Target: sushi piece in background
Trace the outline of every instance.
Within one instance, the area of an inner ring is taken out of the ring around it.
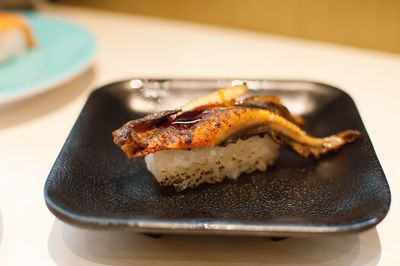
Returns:
[[[0,65],[8,60],[15,58],[24,54],[26,51],[35,46],[35,40],[32,32],[28,23],[23,16],[17,14],[5,12],[0,12]]]

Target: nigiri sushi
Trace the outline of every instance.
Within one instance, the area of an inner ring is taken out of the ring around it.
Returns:
[[[300,125],[304,122],[302,118],[291,114],[289,110],[283,105],[278,97],[270,96],[245,96],[248,91],[247,84],[224,88],[203,97],[194,100],[178,109],[156,113],[137,120],[130,121],[112,133],[115,143],[130,158],[145,157],[146,166],[160,184],[167,186],[173,186],[178,190],[194,187],[202,183],[213,183],[220,182],[226,178],[237,179],[243,172],[265,171],[272,164],[278,155],[280,146],[285,145],[301,156],[306,157],[312,156],[318,159],[321,155],[338,149],[347,143],[354,142],[359,136],[359,132],[354,130],[347,130],[331,136],[320,138],[311,136],[301,129]]]
[[[0,12],[0,64],[8,60],[23,54],[30,48],[34,48],[35,44],[34,38],[31,30],[27,22],[22,16],[15,14],[3,12]]]

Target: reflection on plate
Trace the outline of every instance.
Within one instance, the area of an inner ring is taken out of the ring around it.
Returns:
[[[25,98],[55,87],[68,80],[77,76],[85,70],[91,62],[95,51],[95,41],[92,35],[80,26],[65,20],[33,12],[23,12],[22,14],[26,17],[30,24],[37,41],[37,46],[25,54],[18,57],[5,63],[0,66],[0,103],[6,103]]]
[[[149,111],[138,99],[152,103],[153,111],[160,109],[170,109],[209,90],[233,84],[234,80],[153,80],[137,79],[112,84],[94,91],[88,100],[59,155],[50,173],[45,186],[45,197],[48,208],[59,218],[74,225],[99,228],[119,228],[147,232],[260,235],[275,236],[304,235],[361,231],[376,225],[385,217],[390,205],[390,194],[389,187],[370,140],[352,99],[341,90],[325,85],[311,82],[246,80],[250,89],[262,91],[267,94],[280,96],[287,107],[305,118],[307,131],[314,135],[323,136],[349,128],[359,130],[362,136],[358,141],[334,154],[330,154],[319,160],[304,159],[283,148],[277,161],[268,171],[242,175],[236,182],[227,180],[218,184],[206,184],[178,193],[172,189],[160,186],[146,169],[143,158],[128,160],[112,141],[111,132],[129,120],[143,116]]]

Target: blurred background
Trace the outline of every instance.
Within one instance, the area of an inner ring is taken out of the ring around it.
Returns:
[[[311,39],[391,52],[400,53],[400,1],[394,0],[267,0],[205,0],[201,1],[191,0],[111,0],[51,0],[55,2],[132,13],[205,23],[214,24],[230,27],[235,27],[271,33]],[[28,0],[14,0],[23,2]]]
[[[0,9],[35,10],[39,12],[23,12],[24,16],[32,30],[36,45],[27,49],[28,53],[15,53],[22,55],[2,64],[0,71],[0,101],[13,92],[16,99],[18,92],[21,96],[23,91],[44,90],[76,76],[95,59],[95,68],[98,73],[102,68],[107,75],[115,72],[119,75],[112,75],[113,79],[130,77],[140,73],[152,76],[173,75],[184,75],[179,66],[188,61],[192,72],[189,76],[196,76],[202,69],[200,62],[208,57],[207,64],[220,62],[222,66],[215,69],[228,69],[230,64],[218,58],[224,54],[226,58],[246,58],[249,64],[254,65],[254,61],[248,55],[258,44],[260,48],[255,60],[261,62],[261,53],[269,62],[272,57],[266,53],[274,53],[270,46],[275,42],[266,42],[264,47],[259,40],[247,48],[241,46],[247,37],[239,34],[233,37],[232,44],[244,49],[232,56],[228,54],[223,43],[206,41],[198,34],[191,38],[183,37],[183,33],[193,33],[192,30],[184,31],[185,26],[216,25],[215,30],[234,29],[261,37],[280,38],[276,47],[283,47],[285,40],[298,42],[293,47],[300,48],[298,52],[283,49],[277,60],[287,57],[294,72],[288,71],[288,66],[282,68],[285,76],[298,77],[300,68],[296,64],[304,66],[300,60],[294,60],[292,55],[306,54],[300,51],[301,43],[327,44],[340,49],[353,48],[363,48],[364,52],[377,51],[397,57],[400,52],[400,1],[394,0],[209,0],[198,1],[192,0],[31,0],[0,0]],[[318,61],[322,56],[316,54],[314,61],[307,56],[307,69],[311,69],[311,60],[317,70],[322,65],[331,67],[330,73],[335,73],[343,80],[343,67],[350,59],[339,51],[340,60],[332,53],[326,54],[331,57],[323,64]],[[279,76],[270,69],[261,75],[256,73],[254,67],[246,73],[244,68],[239,71],[242,76]],[[114,20],[108,23],[102,20],[100,14],[107,14],[121,20],[118,24],[119,31],[112,29]],[[169,66],[162,65],[163,61],[159,59],[155,65],[147,58],[155,58],[153,54],[159,54],[159,58],[172,58],[164,62]],[[136,24],[147,19],[159,23],[153,30],[149,24]],[[171,22],[190,22],[177,24],[180,31],[175,32],[168,27]],[[103,75],[96,75],[96,84],[110,81]],[[130,63],[144,58],[147,53],[147,57],[139,67],[131,67]],[[138,34],[145,34],[160,41],[153,42],[148,38],[137,39]],[[316,72],[310,70],[306,77],[312,79],[318,79]],[[114,62],[120,66],[118,69],[107,69]],[[16,45],[9,45],[4,51],[14,49]],[[217,52],[217,45],[222,45],[223,52]],[[199,40],[193,42],[193,47],[187,44],[198,37]],[[190,62],[198,60],[197,68]],[[174,65],[179,68],[176,72],[171,70]],[[171,47],[166,50],[167,38]],[[309,46],[306,53],[315,50]],[[150,26],[149,30],[145,30],[143,25]],[[24,73],[25,80],[21,78],[20,73]],[[46,18],[46,13],[54,15]],[[210,53],[204,57],[200,53]],[[99,56],[95,57],[97,47]],[[203,37],[210,36],[206,32]],[[172,56],[172,48],[176,53]],[[116,49],[121,53],[114,53]]]

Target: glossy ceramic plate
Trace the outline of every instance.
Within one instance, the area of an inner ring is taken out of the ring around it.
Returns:
[[[37,47],[18,57],[8,61],[0,65],[0,103],[7,103],[28,97],[56,87],[64,82],[75,77],[84,71],[90,64],[94,55],[95,49],[95,41],[91,34],[80,26],[68,21],[53,17],[33,12],[20,13],[25,16],[30,24],[37,41]]]
[[[306,129],[313,135],[324,136],[346,129],[358,129],[362,135],[361,139],[336,153],[325,156],[319,160],[304,159],[283,148],[277,161],[268,171],[242,175],[237,181],[227,181],[217,184],[206,184],[178,193],[171,188],[161,187],[147,170],[143,158],[129,160],[112,141],[111,132],[129,120],[141,117],[152,111],[173,108],[212,89],[240,82],[235,80],[155,80],[136,79],[109,85],[94,91],[89,98],[59,155],[48,177],[45,187],[45,199],[48,207],[57,217],[71,224],[88,227],[129,229],[142,232],[165,233],[193,233],[284,236],[350,232],[366,230],[380,222],[388,212],[390,203],[390,193],[388,185],[369,138],[352,99],[342,91],[333,87],[311,82],[246,80],[253,92],[280,96],[289,109],[306,119]]]

